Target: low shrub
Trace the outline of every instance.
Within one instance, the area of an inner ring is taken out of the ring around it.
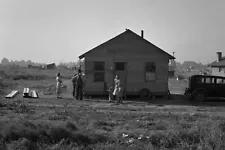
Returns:
[[[22,74],[18,74],[20,75],[16,75],[12,76],[12,79],[15,80],[42,80],[47,79],[47,76],[43,75],[36,75]]]
[[[4,143],[12,143],[16,141],[20,143],[22,138],[28,145],[27,147],[32,146],[37,145],[37,143],[48,144],[54,144],[58,143],[63,140],[67,140],[67,144],[74,143],[85,146],[92,144],[94,144],[100,142],[106,142],[108,139],[108,137],[94,133],[90,132],[79,131],[78,129],[73,123],[69,122],[64,125],[59,126],[47,125],[48,126],[41,124],[35,124],[28,121],[23,121],[25,122],[5,124],[4,125],[1,129],[0,139],[2,139]]]

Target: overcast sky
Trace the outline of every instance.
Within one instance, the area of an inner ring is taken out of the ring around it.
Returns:
[[[176,52],[175,55],[177,61],[193,60],[199,62],[208,63],[215,60],[217,51],[221,51],[225,54],[225,0],[0,0],[0,60],[4,57],[14,60],[21,60],[21,59],[47,63],[52,62],[67,61],[77,61],[79,55],[123,32],[127,27],[138,34],[144,29],[144,37],[151,42],[169,53]]]

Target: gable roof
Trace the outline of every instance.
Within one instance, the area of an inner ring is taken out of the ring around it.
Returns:
[[[209,64],[210,67],[225,67],[225,57],[222,57],[220,61],[215,61]]]
[[[169,56],[169,59],[175,59],[175,57],[174,57],[160,48],[153,44],[147,40],[143,38],[129,29],[126,29],[126,31],[122,33],[107,41],[97,46],[90,50],[79,56],[79,60],[80,59],[84,58],[86,54],[104,45],[113,40],[117,38],[123,34],[127,33],[128,32],[129,32],[135,35],[145,42],[148,42],[146,43],[150,44],[158,49],[165,54]]]

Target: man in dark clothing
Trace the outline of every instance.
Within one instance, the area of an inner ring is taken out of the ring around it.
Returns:
[[[75,98],[76,87],[77,77],[76,78],[77,74],[74,74],[72,78],[73,89],[72,96]]]
[[[79,97],[80,100],[83,100],[83,81],[81,71],[81,69],[78,70],[78,75],[76,77],[76,97],[77,101]]]

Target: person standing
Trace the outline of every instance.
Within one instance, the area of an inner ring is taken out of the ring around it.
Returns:
[[[60,73],[57,73],[56,78],[56,82],[57,82],[56,86],[56,90],[57,98],[61,98],[61,96],[60,96],[62,92],[62,88],[61,90],[62,86],[61,88],[62,84],[62,81]]]
[[[79,68],[78,73],[76,80],[76,95],[75,93],[76,97],[77,101],[78,99],[83,100],[83,82],[84,84],[83,79],[81,72],[81,68],[80,70]]]
[[[73,91],[72,94],[73,98],[75,98],[76,86],[77,78],[77,74],[74,74],[72,78]]]
[[[114,99],[115,100],[117,95],[119,91],[120,84],[120,80],[118,75],[116,75],[114,81],[114,89],[113,93]]]

